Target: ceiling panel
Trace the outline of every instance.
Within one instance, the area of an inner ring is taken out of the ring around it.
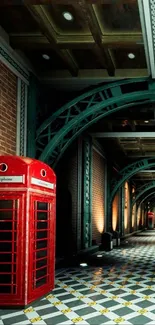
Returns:
[[[47,5],[43,7],[48,13],[51,18],[55,28],[56,32],[60,33],[61,34],[66,34],[66,33],[71,35],[78,34],[82,34],[84,33],[88,35],[92,35],[91,34],[87,25],[86,21],[84,20],[75,6],[76,5]],[[65,19],[64,20],[63,14],[64,12],[68,12],[72,14],[74,20],[68,21]]]
[[[95,12],[98,18],[101,29],[103,34],[109,32],[141,32],[141,27],[139,13],[138,7],[137,0],[133,2],[132,0],[132,4],[129,0],[128,3],[120,3],[117,1],[111,4],[95,5],[94,6]]]
[[[103,67],[100,63],[100,62],[97,56],[91,50],[87,49],[75,49],[77,50],[72,50],[72,52],[77,62],[80,69],[102,69]],[[106,66],[105,67],[106,69]]]
[[[78,79],[86,80],[91,79],[91,82],[83,83],[87,86],[94,83],[94,78],[100,82],[122,78],[141,77],[148,76],[144,49],[138,10],[137,0],[128,1],[124,0],[112,1],[114,0],[93,1],[77,0],[73,1],[69,0],[53,1],[48,0],[46,6],[44,1],[33,6],[31,1],[24,1],[24,4],[19,6],[1,6],[0,17],[2,26],[9,34],[11,46],[15,49],[22,51],[27,55],[35,69],[37,69],[39,78],[52,84],[56,81],[57,88],[61,84],[66,89],[65,79],[67,73],[69,84],[76,83]],[[40,63],[40,53],[48,54],[51,49],[52,52],[52,61]],[[63,12],[69,12],[74,18],[70,21],[64,20]],[[131,60],[127,57],[129,53],[135,54],[135,58]],[[57,70],[49,79],[49,71]],[[47,72],[49,66],[50,66],[48,73]]]
[[[110,51],[112,55],[113,59],[115,63],[115,67],[118,69],[138,69],[147,68],[145,56],[145,52],[143,47],[138,47],[140,48],[121,48],[111,49]],[[132,59],[131,59],[127,56],[130,54],[134,54],[136,58]]]
[[[10,33],[18,33],[35,32],[39,31],[39,29],[38,25],[32,17],[26,7],[22,6],[14,5],[16,6],[5,6],[0,8],[0,23],[6,31],[6,32]]]
[[[66,69],[67,67],[64,61],[57,55],[55,51],[50,49],[46,49],[46,55],[50,56],[49,57],[49,60],[45,60],[42,55],[44,54],[44,49],[40,49],[36,50],[30,50],[32,51],[25,50],[25,53],[26,55],[33,64],[37,72],[39,68],[39,71],[43,70],[45,71],[61,69]]]

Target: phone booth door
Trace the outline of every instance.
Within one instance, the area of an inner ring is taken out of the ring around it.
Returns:
[[[54,202],[55,198],[49,197],[47,198],[43,196],[31,196],[30,211],[30,219],[31,217],[30,226],[30,236],[29,259],[30,263],[29,268],[29,293],[28,302],[35,298],[44,294],[53,289],[54,285],[55,254],[55,217],[54,219],[55,207]]]
[[[21,302],[23,297],[22,286],[23,288],[23,273],[21,268],[24,267],[23,255],[22,254],[23,250],[22,245],[23,227],[22,222],[23,216],[21,212],[23,209],[23,205],[22,196],[8,195],[8,193],[4,194],[4,191],[2,196],[0,194],[0,304],[5,304],[11,298],[10,304]]]

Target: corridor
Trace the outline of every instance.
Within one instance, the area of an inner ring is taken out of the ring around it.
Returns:
[[[93,254],[87,262],[87,266],[81,266],[75,261],[70,261],[70,268],[58,269],[56,273],[55,289],[46,296],[39,300],[33,303],[24,310],[11,310],[1,309],[0,314],[1,318],[0,325],[29,324],[33,323],[38,324],[100,324],[132,324],[139,325],[155,323],[155,230],[151,231],[145,231],[122,242],[120,248],[116,248],[109,252],[101,251]],[[83,258],[82,262],[85,262]]]

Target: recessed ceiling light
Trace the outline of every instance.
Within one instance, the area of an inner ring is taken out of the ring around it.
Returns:
[[[143,121],[146,123],[149,123],[149,121],[147,120]]]
[[[87,266],[87,263],[81,263],[80,266],[85,267]]]
[[[68,21],[72,21],[73,19],[73,15],[69,12],[63,12],[62,14],[64,18]]]
[[[98,254],[97,257],[100,258],[103,256],[100,254]]]
[[[46,54],[43,54],[42,56],[45,60],[49,60],[50,58],[50,56]]]
[[[135,58],[135,54],[131,53],[128,53],[128,58],[133,59]]]

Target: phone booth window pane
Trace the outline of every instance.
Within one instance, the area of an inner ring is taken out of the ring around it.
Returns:
[[[45,257],[47,257],[47,250],[40,250],[42,251],[37,251],[36,254],[36,258],[39,259]]]
[[[47,229],[48,225],[48,223],[46,222],[38,222],[37,225],[37,229]]]
[[[48,214],[45,210],[45,212],[41,211],[38,211],[37,214],[37,220],[47,220],[48,218]]]
[[[38,249],[47,248],[47,240],[42,240],[44,241],[38,241],[36,247]]]
[[[48,209],[48,203],[44,202],[37,202],[37,210],[43,210],[47,211]]]
[[[0,209],[0,220],[11,220],[12,218],[12,210],[8,211],[7,210],[3,210],[1,211]]]
[[[0,200],[0,210],[3,209],[12,209],[13,207],[13,200]]]
[[[47,238],[48,234],[49,233],[45,230],[43,231],[37,231],[37,239]]]
[[[33,287],[34,289],[46,284],[48,279],[48,259],[50,246],[49,241],[49,203],[46,202],[36,201],[34,203],[34,227],[35,225],[34,234],[34,242],[33,246],[34,248],[34,252],[33,257],[34,255],[33,268],[33,282],[34,280]]]
[[[17,227],[17,206],[18,200],[0,200],[0,264],[1,262],[0,269],[0,294],[5,294],[10,293],[15,294],[16,292],[16,284],[17,286],[16,279],[16,246],[17,235],[16,231]]]

